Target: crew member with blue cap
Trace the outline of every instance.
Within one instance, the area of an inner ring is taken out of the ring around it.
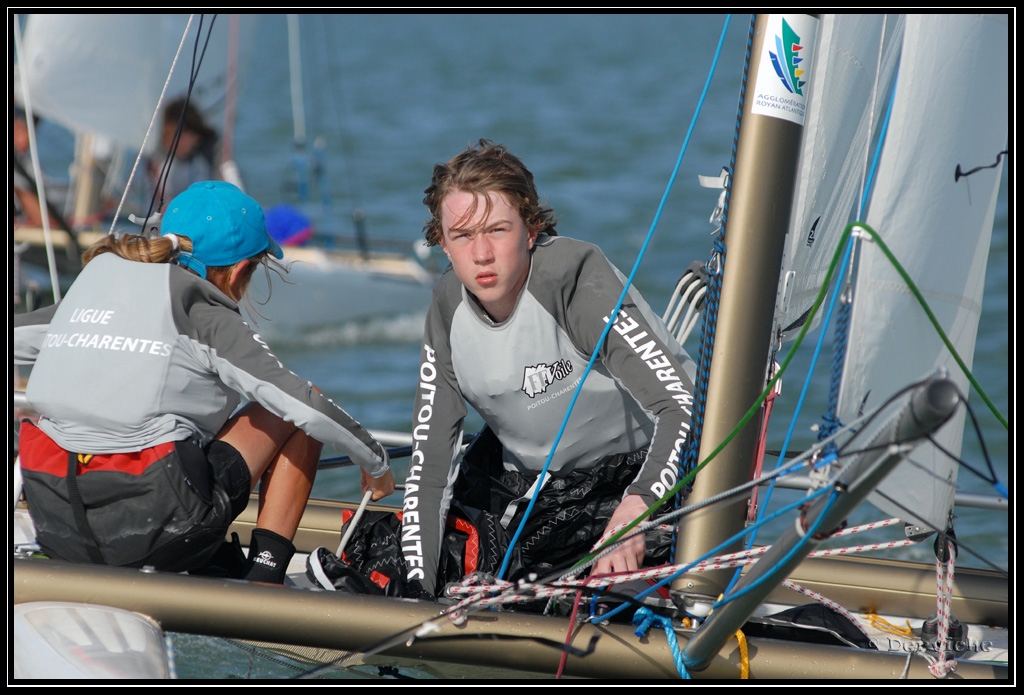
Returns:
[[[83,270],[59,304],[15,317],[14,363],[32,366],[25,397],[40,418],[22,423],[19,448],[25,495],[43,553],[61,560],[233,577],[282,584],[294,550],[292,540],[307,503],[324,443],[348,453],[362,469],[362,486],[375,501],[392,493],[395,485],[386,450],[361,424],[312,385],[286,368],[244,320],[239,308],[254,272],[283,257],[280,247],[267,233],[263,210],[257,202],[229,182],[198,181],[169,203],[157,239],[138,235],[108,236],[83,253]],[[246,558],[236,536],[226,541],[229,526],[259,487],[259,511]]]

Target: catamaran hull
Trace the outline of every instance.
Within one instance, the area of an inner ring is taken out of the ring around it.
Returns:
[[[327,250],[314,247],[286,247],[284,261],[290,268],[285,280],[272,276],[268,302],[255,305],[259,332],[269,338],[293,338],[297,335],[353,322],[404,315],[419,315],[425,313],[436,277],[410,256],[376,253],[364,257],[356,251]],[[260,303],[268,296],[265,274],[257,273],[254,277],[251,296]]]
[[[363,649],[402,630],[437,618],[438,606],[425,602],[253,584],[246,582],[96,566],[81,566],[48,560],[14,559],[14,603],[55,599],[111,606],[151,616],[167,631],[346,651]],[[436,622],[437,629],[407,645],[404,640],[380,653],[388,656],[556,674],[561,652],[530,640],[538,637],[558,643],[566,642],[568,622],[563,619],[507,612],[473,614],[464,625],[456,626],[446,619]],[[898,678],[908,660],[903,655],[765,639],[749,639],[748,644],[750,677],[764,679],[791,678]],[[639,639],[628,625],[597,626],[588,624],[575,628],[571,644],[582,649],[597,635],[593,653],[583,657],[568,657],[563,675],[597,678],[679,678],[665,635],[658,629]],[[690,674],[695,678],[728,679],[740,677],[740,651],[737,642],[730,642],[703,672]],[[962,663],[955,674],[960,678],[1007,678],[1007,667]],[[932,678],[923,659],[912,659],[908,678]],[[685,647],[687,637],[679,635],[680,648]]]
[[[366,649],[401,632],[437,618],[440,608],[434,603],[286,587],[251,584],[247,582],[16,557],[12,559],[14,603],[60,600],[119,608],[152,617],[165,631],[349,652]],[[443,617],[430,632],[406,645],[412,632],[403,634],[379,654],[399,658],[498,668],[525,673],[555,675],[558,671],[561,652],[534,640],[565,644],[570,622],[565,618],[502,611],[473,613],[461,627]],[[901,561],[843,557],[806,560],[792,575],[793,580],[855,610],[884,614],[928,616],[935,608],[933,568]],[[906,665],[907,655],[763,638],[747,639],[750,677],[763,679],[794,678],[898,678]],[[636,636],[629,625],[582,625],[573,629],[572,646],[583,650],[596,635],[593,654],[569,657],[563,670],[565,677],[678,679],[675,656],[661,628],[653,628],[643,637]],[[959,570],[951,611],[962,621],[1004,627],[1008,625],[1007,583],[995,572]],[[337,547],[342,511],[355,504],[312,499],[295,540],[301,553],[319,546]],[[731,679],[741,677],[741,652],[737,640],[730,640],[704,670],[689,675],[702,679]],[[1007,667],[961,662],[953,677],[987,679],[1007,677]],[[255,524],[256,499],[234,524],[244,542]],[[912,658],[908,678],[933,678],[923,657]],[[802,602],[794,593],[781,589],[769,596],[769,602],[783,604]],[[691,633],[678,632],[678,649],[684,649]]]

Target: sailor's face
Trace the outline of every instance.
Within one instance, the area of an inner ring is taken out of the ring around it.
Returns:
[[[441,206],[442,248],[451,260],[454,271],[467,290],[472,293],[494,321],[503,321],[511,315],[519,295],[525,285],[530,270],[530,253],[538,234],[529,230],[517,209],[513,207],[502,193],[489,191],[490,211],[485,200],[472,193],[456,191],[447,196]]]

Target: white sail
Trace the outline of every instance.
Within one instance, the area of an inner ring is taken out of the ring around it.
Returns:
[[[818,32],[818,47],[809,85],[808,102],[792,218],[787,237],[776,317],[777,332],[782,339],[795,337],[818,294],[839,239],[855,210],[855,203],[862,192],[871,132],[876,128],[890,89],[904,23],[903,15],[861,14],[823,15]],[[822,317],[819,311],[815,323]]]
[[[1008,24],[1006,15],[910,15],[907,19],[894,103],[867,218],[916,284],[967,367],[972,364],[992,228],[1008,135]],[[853,312],[838,415],[842,422],[851,423],[860,412],[870,412],[903,386],[944,366],[966,396],[969,384],[913,295],[877,246],[865,240],[859,253]],[[930,445],[922,446],[887,479],[871,502],[885,511],[910,522],[945,528],[956,485],[957,463]],[[936,437],[942,447],[956,455],[960,454],[965,414],[962,410]],[[922,466],[935,474],[921,473]]]
[[[210,37],[191,97],[209,119],[223,107],[228,59],[228,16],[213,19],[215,15],[195,16],[190,27],[188,14],[34,14],[26,19],[19,75],[23,88],[30,90],[33,112],[55,121],[75,133],[91,133],[118,145],[140,149],[166,82],[166,100],[186,94],[197,36],[201,37],[196,60],[209,33]],[[159,131],[146,142],[149,150],[158,145]],[[182,49],[173,73],[167,81],[180,44]]]

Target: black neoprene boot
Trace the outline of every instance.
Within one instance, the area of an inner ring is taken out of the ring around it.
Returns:
[[[295,552],[295,548],[291,541],[269,530],[257,528],[252,531],[247,563],[248,569],[244,578],[249,581],[268,583],[283,584],[289,563]]]

